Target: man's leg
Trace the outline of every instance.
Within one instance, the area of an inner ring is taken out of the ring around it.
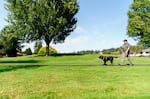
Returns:
[[[120,65],[123,65],[125,60],[126,55],[123,51],[122,55],[122,59]]]
[[[131,59],[129,55],[128,57],[127,57],[130,64],[131,67],[133,65]]]

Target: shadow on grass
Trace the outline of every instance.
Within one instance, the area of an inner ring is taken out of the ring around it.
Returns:
[[[41,65],[19,65],[21,66],[18,65],[16,66],[0,66],[0,73],[5,72],[12,71],[20,69],[31,69],[41,67]]]
[[[38,63],[40,61],[32,60],[16,60],[12,61],[8,60],[1,60],[0,63]]]
[[[11,60],[0,60],[0,73],[3,72],[11,71],[19,69],[23,69],[34,68],[40,67],[40,65],[32,65],[39,62],[40,61],[35,60],[13,60],[15,61]]]

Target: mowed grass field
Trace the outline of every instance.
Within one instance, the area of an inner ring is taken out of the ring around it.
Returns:
[[[0,99],[150,99],[150,66],[147,65],[150,64],[150,57],[132,57],[133,63],[136,65],[132,66],[116,66],[120,61],[120,57],[114,59],[114,66],[109,65],[107,66],[102,66],[103,62],[98,59],[99,55],[73,55],[69,56],[52,56],[48,57],[36,56],[28,56],[13,58],[0,58]]]

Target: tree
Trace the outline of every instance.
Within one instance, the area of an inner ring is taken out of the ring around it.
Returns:
[[[66,37],[70,35],[70,34],[76,27],[77,20],[75,17],[76,13],[78,12],[79,6],[77,0],[7,0],[7,3],[6,7],[7,9],[10,13],[8,17],[8,21],[18,27],[17,30],[23,34],[24,34],[25,39],[32,40],[44,40],[47,46],[46,47],[46,55],[50,54],[49,53],[49,46],[51,42],[55,43],[63,43]]]
[[[3,29],[1,32],[0,37],[0,45],[4,46],[3,47],[1,51],[1,55],[2,54],[9,56],[17,56],[17,52],[21,52],[21,48],[22,48],[20,40],[20,36],[15,32],[15,30],[14,26],[10,25],[8,26],[7,26],[4,28]]]
[[[142,46],[137,45],[139,46],[131,46],[130,49],[131,53],[136,53],[140,52],[145,48]]]
[[[143,44],[145,46],[150,47],[150,0],[134,0],[132,4],[128,13],[128,18],[129,16],[128,23],[128,28],[127,26],[128,31],[127,33],[129,36],[134,38],[134,39],[139,41],[139,43]]]
[[[42,42],[40,41],[36,41],[34,48],[34,52],[36,55],[42,46]]]

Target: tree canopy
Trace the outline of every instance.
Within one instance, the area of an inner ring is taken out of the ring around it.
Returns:
[[[4,28],[3,29],[1,32],[0,37],[0,45],[4,46],[3,47],[3,50],[2,48],[0,53],[4,55],[11,56],[17,56],[17,52],[20,52],[22,47],[21,44],[20,35],[15,32],[15,27],[11,25],[7,26]]]
[[[129,36],[134,38],[134,39],[139,41],[139,44],[143,44],[145,46],[150,47],[150,0],[134,0],[132,4],[131,5],[130,10],[128,12],[128,18],[129,16],[128,24],[128,28],[127,26],[128,31],[127,33]]]
[[[17,27],[16,32],[17,32],[21,33],[26,41],[35,40],[44,40],[47,46],[46,56],[47,55],[49,54],[49,44],[52,42],[56,44],[57,43],[63,43],[66,37],[70,35],[70,34],[76,27],[77,20],[75,17],[75,16],[78,11],[79,7],[77,0],[5,0],[7,1],[6,8],[9,12],[8,18],[8,22],[12,24]]]

